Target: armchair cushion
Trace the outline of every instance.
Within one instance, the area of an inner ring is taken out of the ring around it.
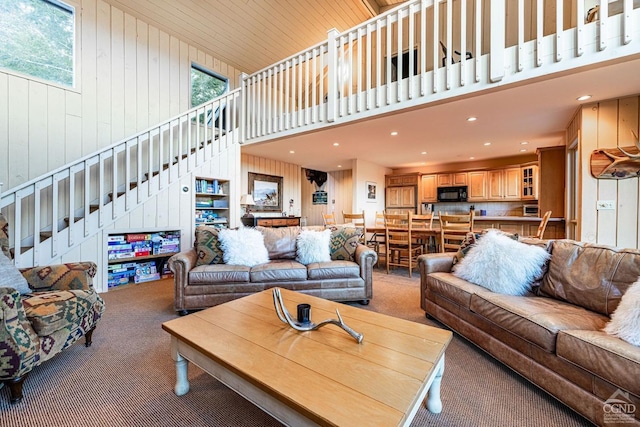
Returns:
[[[45,266],[33,267],[20,270],[22,274],[34,291],[65,290],[88,290],[92,284],[92,279],[95,275],[97,270],[96,264],[92,262],[79,262]]]
[[[23,299],[23,305],[27,316],[38,336],[46,336],[65,328],[71,329],[73,325],[77,325],[85,315],[97,302],[97,293],[93,291],[73,290],[67,291],[51,291],[35,293],[32,297]]]
[[[3,252],[0,252],[0,287],[12,288],[18,291],[21,295],[28,294],[32,292],[25,278],[20,273],[18,269],[14,265],[9,258],[6,257]]]

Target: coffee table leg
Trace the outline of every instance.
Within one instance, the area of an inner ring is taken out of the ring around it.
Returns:
[[[429,389],[428,394],[426,405],[428,410],[433,413],[440,413],[442,410],[442,404],[440,394],[441,381],[444,370],[444,354],[438,363],[437,372],[435,377]]]
[[[175,359],[176,371],[176,384],[174,388],[175,394],[178,396],[182,396],[188,392],[190,387],[187,376],[188,369],[188,361],[184,358],[177,352]]]

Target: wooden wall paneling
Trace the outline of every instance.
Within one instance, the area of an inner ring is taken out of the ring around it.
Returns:
[[[9,189],[9,170],[8,166],[9,156],[9,89],[8,84],[9,78],[8,74],[0,73],[0,157],[2,164],[0,164],[0,183],[4,183],[0,188],[0,192]]]
[[[154,125],[160,121],[160,92],[164,90],[160,83],[160,48],[159,31],[156,27],[150,26],[148,28],[148,41],[149,45],[148,50],[148,88],[149,92],[148,107],[148,122],[149,126]]]
[[[181,57],[180,50],[180,40],[173,36],[170,36],[170,84],[169,88],[170,94],[170,104],[169,115],[172,117],[178,114],[180,110],[180,61]]]
[[[129,228],[144,228],[144,204],[139,204],[129,211]]]
[[[112,141],[118,141],[125,137],[125,43],[124,38],[125,34],[124,23],[124,13],[116,8],[112,8],[111,13],[111,86],[110,90],[111,98],[111,133]]]
[[[47,110],[46,112],[47,87],[41,83],[30,81],[28,85],[28,123],[28,179],[32,179],[43,174],[48,170],[47,159],[42,154],[42,150],[46,147],[47,141]]]
[[[103,1],[98,0],[97,5],[97,24],[96,55],[96,79],[97,83],[96,92],[96,98],[97,136],[97,140],[96,144],[98,148],[106,147],[112,143],[111,136],[111,113],[112,109],[111,102],[112,91],[111,72],[111,42],[112,38],[111,31],[111,9],[109,5]]]
[[[179,103],[179,111],[184,111],[190,108],[190,72],[191,66],[190,62],[189,45],[181,40],[180,43],[180,50],[179,73],[180,79],[179,86],[180,90]]]
[[[611,148],[618,146],[618,113],[619,111],[618,100],[599,102],[597,138],[598,148]],[[617,209],[613,210],[597,210],[597,243],[608,245],[616,245]],[[617,201],[618,191],[618,180],[599,179],[597,184],[598,190],[598,200],[610,200]]]
[[[163,121],[171,117],[170,109],[171,91],[171,80],[170,76],[171,66],[170,41],[170,36],[166,33],[160,30],[159,35],[159,80],[158,85],[159,95],[158,99],[159,105],[159,120]]]
[[[9,172],[9,178],[2,189],[6,190],[28,180],[29,144],[28,127],[25,125],[28,118],[29,106],[29,82],[25,79],[9,75],[8,83],[9,93],[9,100],[11,100],[11,107],[8,111],[8,139],[11,143],[8,145],[7,168]]]
[[[578,240],[589,242],[596,242],[597,234],[597,219],[596,202],[598,198],[598,180],[592,177],[590,172],[589,161],[591,152],[598,148],[597,140],[598,116],[598,104],[590,104],[582,108],[582,127],[580,146],[580,163],[581,167],[580,178],[580,191],[581,197],[579,211],[579,233]]]
[[[95,151],[97,148],[96,138],[97,134],[97,64],[96,60],[97,56],[96,46],[97,36],[97,5],[96,1],[83,2],[81,18],[82,22],[81,47],[80,54],[82,66],[82,71],[80,76],[82,92],[82,101],[81,105],[82,113],[82,124],[81,151],[82,155],[86,155]]]
[[[174,206],[170,202],[169,191],[160,191],[156,197],[157,201],[156,224],[157,227],[165,227],[169,226],[169,210]]]
[[[158,200],[157,196],[155,196],[150,198],[142,204],[143,208],[143,219],[144,227],[158,227],[157,221],[158,211]]]
[[[148,24],[138,19],[136,23],[137,31],[136,58],[137,62],[136,66],[137,92],[136,102],[137,110],[136,118],[137,120],[137,126],[136,130],[139,131],[149,127],[149,55]]]
[[[624,247],[637,248],[640,242],[638,239],[639,197],[639,178],[629,178],[617,181],[618,190],[617,199],[617,215],[616,246]],[[636,95],[632,97],[623,98],[619,100],[618,129],[618,146],[635,146],[635,139],[631,132],[632,129],[637,135],[639,128],[639,105],[640,97]]]
[[[124,120],[124,137],[130,136],[136,132],[137,122],[136,116],[137,112],[136,100],[137,86],[137,26],[135,18],[129,14],[125,14],[124,19],[124,105],[125,111]]]

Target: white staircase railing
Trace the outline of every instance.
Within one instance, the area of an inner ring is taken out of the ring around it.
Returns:
[[[229,146],[239,142],[240,89],[237,89],[214,100],[191,109],[186,112],[49,173],[25,183],[0,195],[0,208],[9,221],[10,246],[13,247],[15,264],[19,267],[46,264],[78,245],[195,168]]]
[[[69,164],[0,194],[0,208],[9,220],[11,241],[17,266],[43,265],[69,251],[213,156],[216,151],[237,143],[252,143],[382,114],[581,67],[640,54],[640,10],[634,8],[640,1],[621,0],[622,8],[610,16],[607,0],[598,0],[599,19],[586,25],[584,1],[571,2],[572,13],[565,16],[565,1],[521,0],[412,0],[343,33],[331,30],[326,41],[243,78],[239,89]]]

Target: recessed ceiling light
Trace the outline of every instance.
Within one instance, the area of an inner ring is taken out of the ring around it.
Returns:
[[[428,152],[425,151],[421,152],[421,155],[426,155],[427,153]]]
[[[519,151],[521,152],[525,152],[528,150],[524,148]]]
[[[579,97],[575,100],[580,101],[584,101],[589,99],[593,96],[589,95],[584,95]]]
[[[290,154],[294,154],[296,152],[294,150],[290,150],[289,152]]]
[[[470,159],[471,160],[472,160],[476,158],[472,156],[468,158]]]
[[[468,117],[466,120],[470,122],[476,121],[477,119],[477,117],[475,117],[471,116],[473,117]]]
[[[342,165],[339,165],[336,167],[341,168],[342,168]]]
[[[398,132],[397,131],[393,131],[389,134],[392,136],[397,136],[398,134]]]
[[[529,142],[527,141],[523,141],[519,144],[524,145],[528,145]]]
[[[333,145],[334,146],[338,146],[341,145],[337,142],[334,142]]]
[[[491,144],[491,142],[486,142],[482,145],[486,146],[490,146]]]

